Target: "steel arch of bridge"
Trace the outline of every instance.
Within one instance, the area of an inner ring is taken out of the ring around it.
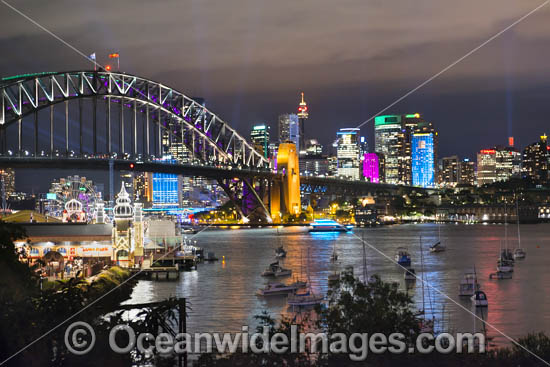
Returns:
[[[254,149],[249,143],[224,121],[196,101],[175,90],[160,83],[128,74],[100,71],[76,71],[69,72],[31,74],[5,79],[0,84],[0,127],[2,154],[6,151],[6,132],[8,125],[18,124],[18,141],[19,155],[22,150],[22,119],[35,112],[34,154],[38,154],[38,111],[50,107],[50,155],[54,150],[53,105],[65,103],[65,144],[68,155],[69,145],[69,132],[68,101],[73,100],[92,99],[94,103],[93,118],[93,151],[89,155],[98,155],[96,128],[97,100],[102,97],[108,105],[106,135],[107,153],[111,153],[113,148],[111,132],[111,103],[120,104],[120,131],[121,137],[119,147],[123,156],[138,157],[137,116],[138,111],[146,116],[142,150],[146,156],[159,158],[162,156],[163,136],[169,135],[169,141],[181,141],[195,158],[203,162],[226,164],[247,168],[268,169],[269,161]],[[131,124],[131,149],[125,149],[123,106],[134,112]],[[153,124],[154,138],[154,153],[150,152],[150,124]],[[80,149],[82,154],[82,109],[80,105]]]

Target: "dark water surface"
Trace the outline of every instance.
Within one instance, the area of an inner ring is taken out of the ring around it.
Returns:
[[[481,329],[481,323],[459,305],[476,312],[468,298],[458,298],[459,282],[465,270],[475,267],[481,284],[489,299],[489,308],[477,314],[502,332],[514,338],[536,331],[550,332],[550,224],[521,225],[521,244],[527,251],[526,259],[517,261],[512,280],[489,280],[489,274],[494,272],[501,243],[504,247],[505,231],[504,225],[464,225],[444,224],[440,226],[442,243],[447,247],[447,251],[433,254],[427,248],[438,239],[438,224],[411,224],[362,229],[355,229],[353,233],[310,234],[305,227],[242,229],[236,230],[208,229],[196,235],[197,245],[214,252],[220,259],[225,255],[225,262],[199,264],[198,271],[184,272],[178,281],[139,281],[128,303],[142,303],[162,300],[171,296],[186,297],[192,308],[188,321],[188,332],[218,331],[223,332],[239,331],[242,325],[256,326],[254,316],[266,310],[275,316],[288,312],[285,298],[274,297],[266,299],[255,295],[256,290],[268,282],[260,274],[274,259],[274,250],[280,242],[288,251],[287,257],[283,262],[284,266],[292,269],[295,276],[307,277],[307,266],[313,287],[316,291],[326,293],[328,286],[327,276],[334,270],[342,270],[347,266],[353,266],[358,277],[363,271],[362,245],[359,238],[363,236],[368,243],[393,259],[397,247],[404,246],[408,248],[417,274],[443,293],[451,297],[452,301],[433,290],[424,289],[424,301],[427,317],[435,316],[437,329],[468,332]],[[367,245],[366,252],[368,275],[379,274],[383,280],[400,282],[400,289],[406,290],[402,269]],[[409,292],[422,309],[422,282],[418,281]],[[508,247],[517,247],[517,229],[515,225],[508,225]],[[494,337],[493,344],[506,344],[506,339],[488,325],[488,336]],[[339,254],[339,261],[335,265],[329,261],[334,244]],[[423,273],[421,263],[421,238],[423,250]]]

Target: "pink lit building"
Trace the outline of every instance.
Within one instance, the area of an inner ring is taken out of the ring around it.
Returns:
[[[363,175],[367,182],[379,183],[379,161],[378,157],[376,153],[365,153],[363,161]]]

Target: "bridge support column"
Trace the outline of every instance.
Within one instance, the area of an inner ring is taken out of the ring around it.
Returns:
[[[299,167],[298,154],[296,147],[293,143],[284,143],[279,146],[277,157],[277,163],[278,171],[283,174],[283,180],[281,184],[281,194],[280,198],[281,206],[282,207],[284,201],[284,211],[280,211],[282,215],[287,214],[298,215],[301,211],[301,201],[300,184]]]

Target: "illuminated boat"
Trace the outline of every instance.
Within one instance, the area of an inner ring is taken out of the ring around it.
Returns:
[[[396,250],[395,259],[395,260],[399,265],[407,267],[411,265],[411,257],[409,253],[405,248],[401,247]]]
[[[351,228],[343,225],[333,220],[327,219],[320,219],[311,223],[310,226],[309,232],[347,232],[351,230]]]

